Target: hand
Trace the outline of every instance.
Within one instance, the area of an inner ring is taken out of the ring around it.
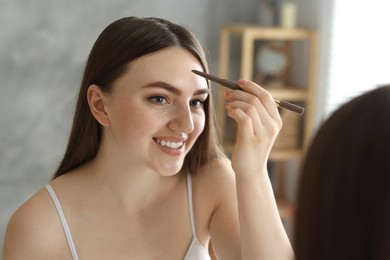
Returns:
[[[282,122],[275,102],[271,95],[265,90],[253,82],[245,80],[239,80],[238,83],[242,90],[225,91],[225,98],[229,101],[225,104],[228,111],[228,116],[234,119],[238,125],[238,131],[235,145],[232,156],[232,166],[236,174],[248,176],[262,172],[267,172],[266,167],[269,154],[273,144],[282,126]]]

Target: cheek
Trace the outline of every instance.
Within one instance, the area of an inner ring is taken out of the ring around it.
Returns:
[[[141,109],[139,109],[135,111],[137,112],[132,113],[129,118],[128,120],[129,124],[127,126],[128,130],[137,134],[134,136],[140,136],[150,134],[151,131],[155,131],[155,128],[158,128],[158,123],[157,119],[152,113],[145,111]]]
[[[205,126],[206,118],[204,112],[203,114],[198,116],[194,118],[194,124],[195,128],[194,131],[197,136],[199,136],[203,131]]]
[[[121,104],[116,107],[114,113],[113,124],[113,128],[124,138],[134,138],[134,136],[140,136],[144,135],[148,132],[147,130],[153,127],[153,122],[155,122],[155,119],[151,117],[151,113],[147,113],[143,108],[142,110],[140,106],[131,105],[127,104]]]

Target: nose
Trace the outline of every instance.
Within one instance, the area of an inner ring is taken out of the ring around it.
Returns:
[[[194,123],[193,116],[191,112],[191,108],[188,106],[184,107],[179,107],[173,111],[173,116],[172,120],[168,123],[169,128],[175,131],[185,133],[191,133],[194,129]]]

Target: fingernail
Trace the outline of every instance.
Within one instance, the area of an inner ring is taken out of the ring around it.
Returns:
[[[232,91],[230,90],[226,90],[224,93],[225,98],[226,97],[229,97]]]
[[[248,80],[240,79],[239,78],[238,82],[240,85],[244,85],[247,84]]]

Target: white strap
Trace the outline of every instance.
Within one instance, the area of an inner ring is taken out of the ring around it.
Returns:
[[[73,260],[78,260],[78,256],[77,253],[71,234],[70,230],[60,203],[57,196],[52,188],[50,184],[46,184],[45,187],[49,193],[54,203],[61,221],[65,234],[70,251],[72,255]]]
[[[186,178],[188,198],[189,209],[190,217],[192,232],[193,236],[197,239],[198,239],[197,237],[195,225],[194,215],[192,190],[192,178],[190,173],[188,172],[187,171]]]

